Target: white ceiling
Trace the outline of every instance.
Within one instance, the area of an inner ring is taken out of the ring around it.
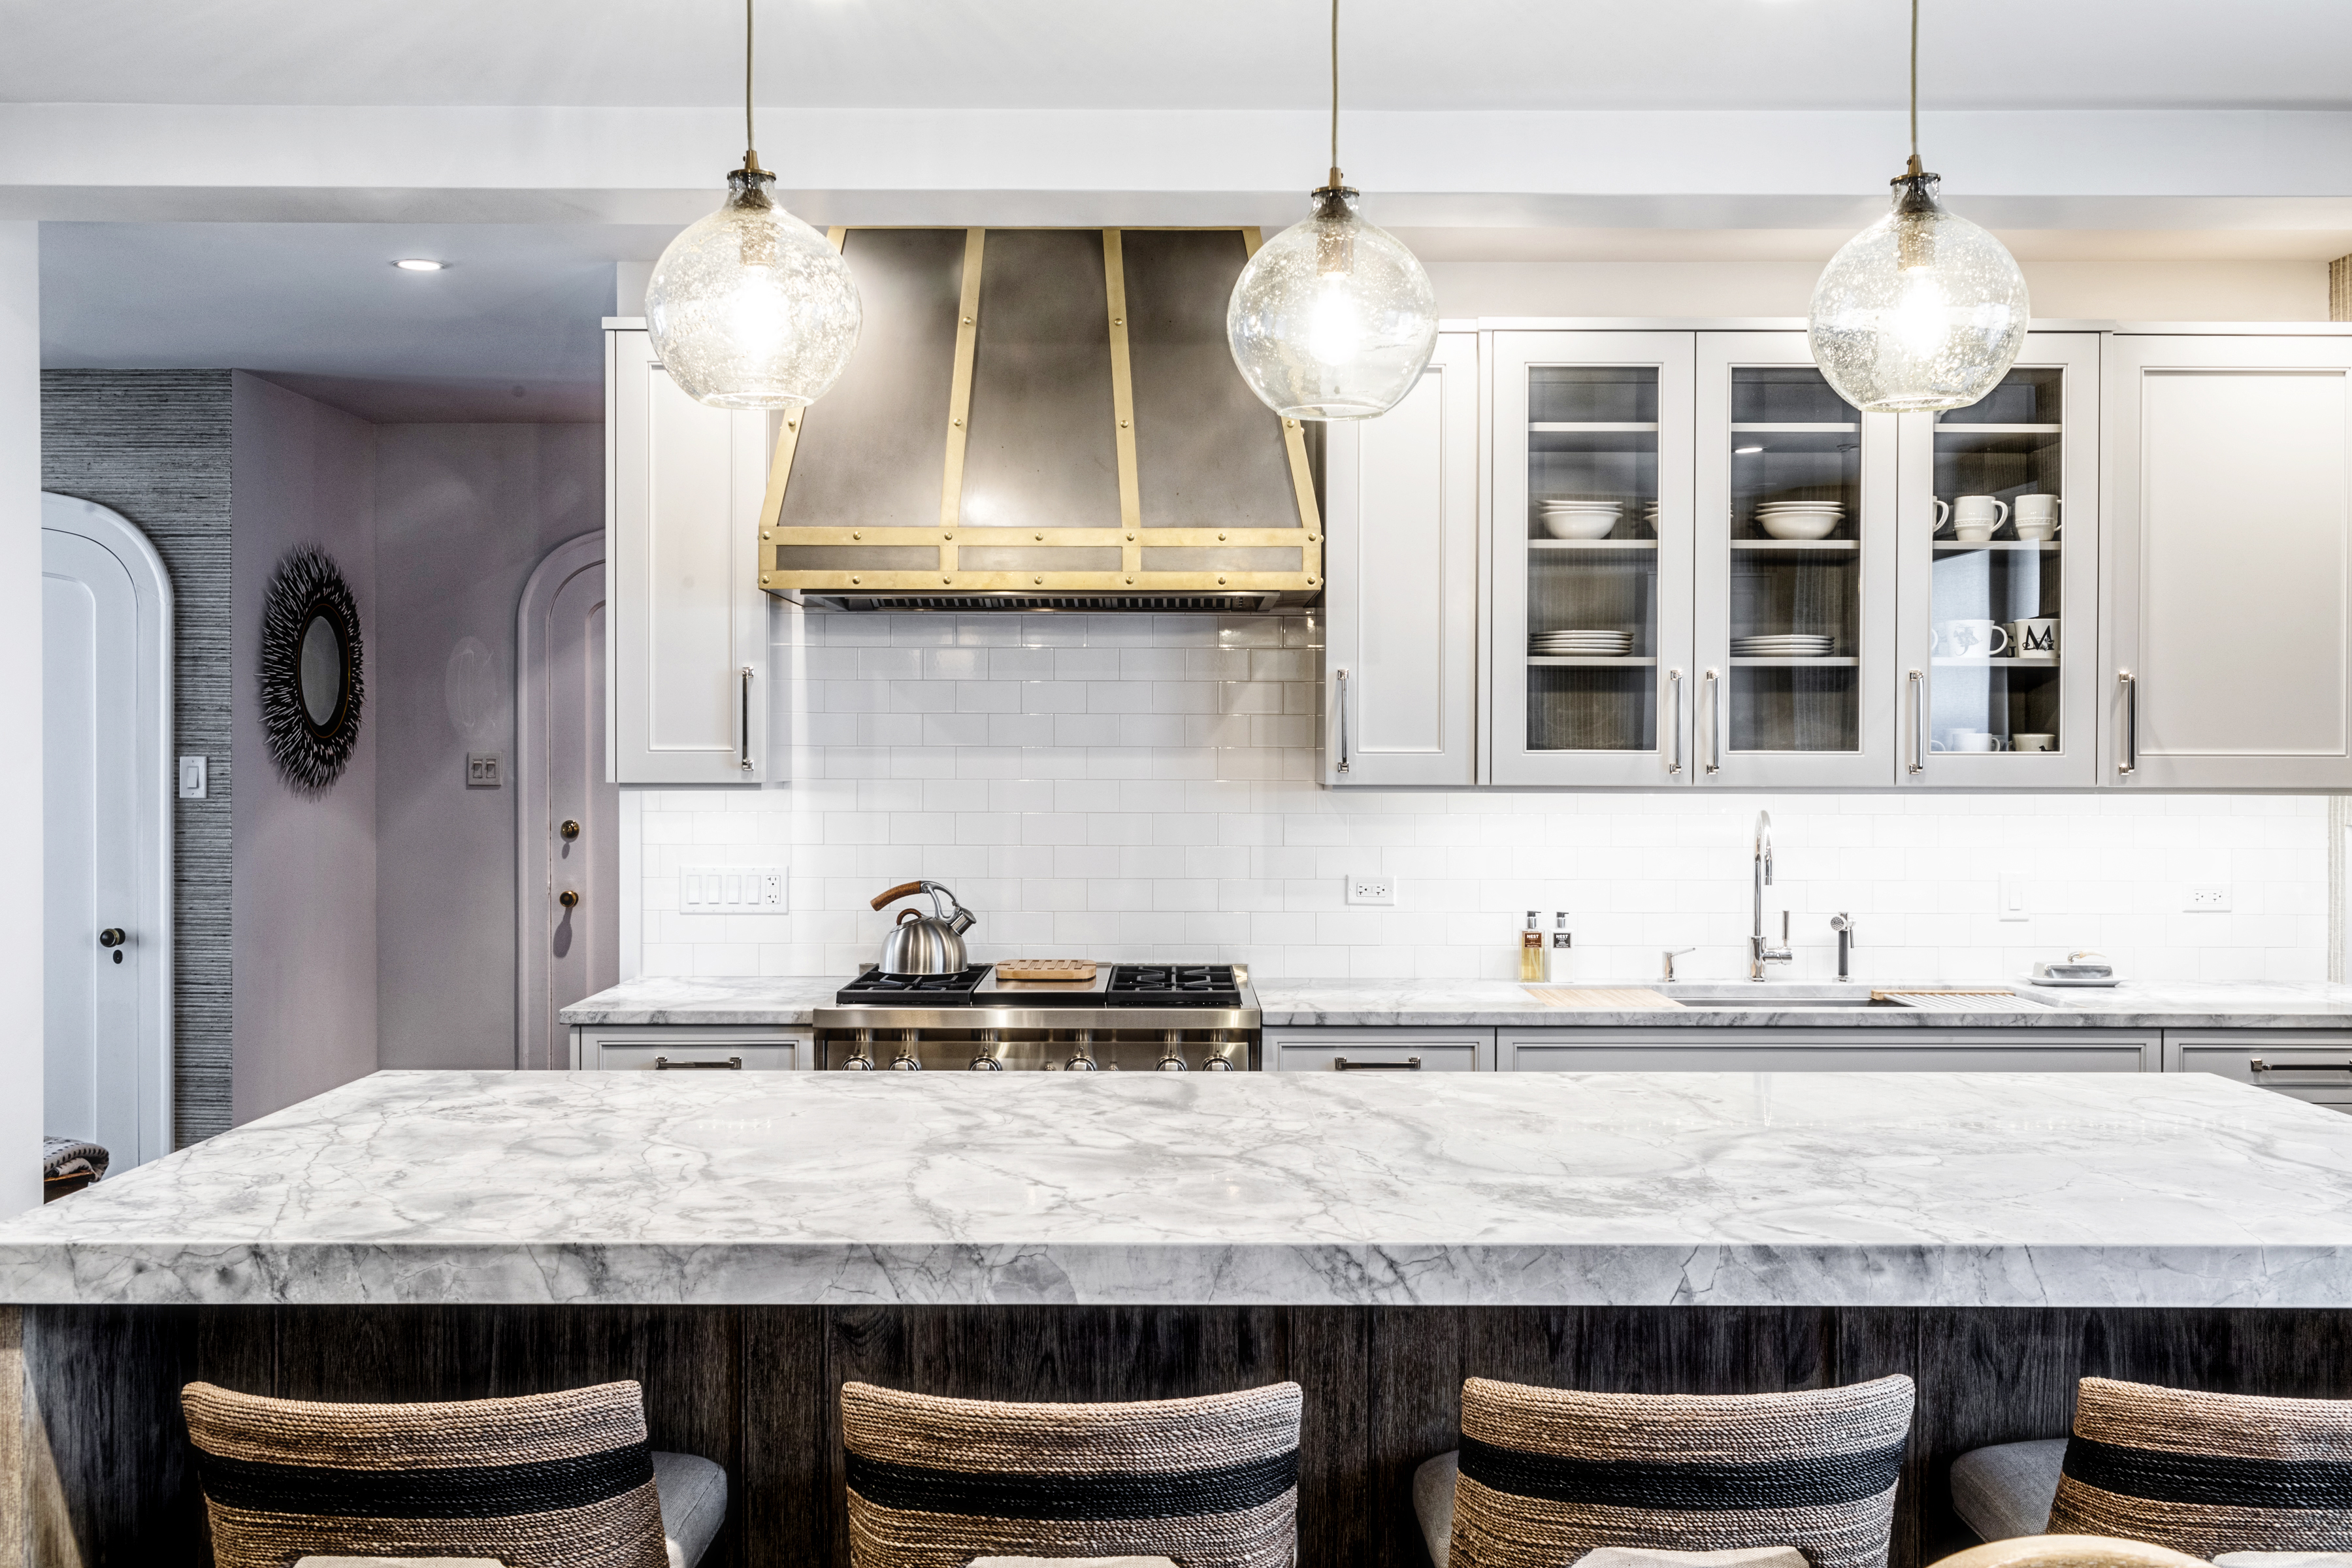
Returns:
[[[696,106],[739,101],[741,8],[732,0],[0,0],[0,101],[244,104]],[[1348,0],[1342,20],[1347,101],[1365,109],[1886,107],[1901,103],[1907,6],[1894,0]],[[762,101],[797,106],[1297,109],[1324,102],[1325,9],[1307,0],[761,0]],[[1927,103],[1975,108],[2341,108],[2352,103],[2352,6],[2342,0],[1925,0],[1921,86]]]

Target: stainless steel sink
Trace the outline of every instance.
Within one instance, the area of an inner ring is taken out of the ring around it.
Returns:
[[[1901,1003],[1875,1001],[1868,994],[1822,997],[1761,997],[1738,1000],[1675,998],[1684,1002],[1685,1007],[1695,1010],[1769,1011],[1810,1011],[1862,1008],[1900,1008]]]

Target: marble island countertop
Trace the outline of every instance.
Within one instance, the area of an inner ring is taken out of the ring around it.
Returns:
[[[1413,1080],[1316,1074],[1196,1075],[380,1072],[0,1225],[0,1303],[1082,1303],[2338,1306],[2352,1298],[2352,1119],[2205,1074],[1456,1074]]]
[[[1605,1010],[1552,1006],[1516,982],[1477,979],[1256,979],[1265,1026],[1657,1027],[1854,1026],[1907,1028],[2352,1028],[2352,985],[2315,983],[2127,981],[2111,989],[2041,988],[2012,980],[1982,983],[1988,989],[2011,990],[2040,1005],[2006,1009],[1997,1002],[1962,1013],[1848,1005],[1899,983],[1886,981],[1650,984],[1637,981],[1570,983],[1654,990],[1686,1003],[1682,1008]],[[562,1009],[562,1023],[596,1026],[723,1025],[807,1026],[844,983],[840,977],[658,977],[627,982]],[[1916,984],[1935,989],[1973,984],[1939,979]]]

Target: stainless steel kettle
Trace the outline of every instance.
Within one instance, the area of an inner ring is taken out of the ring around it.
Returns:
[[[898,885],[874,898],[871,907],[878,910],[898,899],[925,892],[931,894],[936,913],[928,917],[913,908],[903,910],[884,942],[878,968],[887,974],[939,975],[961,973],[968,964],[961,934],[976,923],[977,917],[960,904],[950,890],[936,882],[923,880]]]

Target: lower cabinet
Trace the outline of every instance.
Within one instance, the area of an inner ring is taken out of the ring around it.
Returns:
[[[572,1031],[572,1066],[574,1070],[699,1071],[750,1070],[772,1071],[806,1070],[813,1066],[813,1034],[807,1030],[755,1026],[574,1026]]]
[[[2164,1032],[2164,1070],[2213,1072],[2317,1105],[2352,1113],[2352,1032],[2300,1030]]]
[[[1320,1028],[1265,1031],[1264,1061],[1268,1071],[1360,1071],[1391,1073],[1420,1071],[1494,1071],[1496,1065],[1495,1031],[1479,1029]]]
[[[2161,1037],[2156,1032],[2111,1031],[1941,1030],[1840,1028],[1696,1029],[1646,1027],[1620,1030],[1571,1028],[1498,1032],[1497,1060],[1503,1071],[1955,1071],[2155,1072],[2162,1066]]]

